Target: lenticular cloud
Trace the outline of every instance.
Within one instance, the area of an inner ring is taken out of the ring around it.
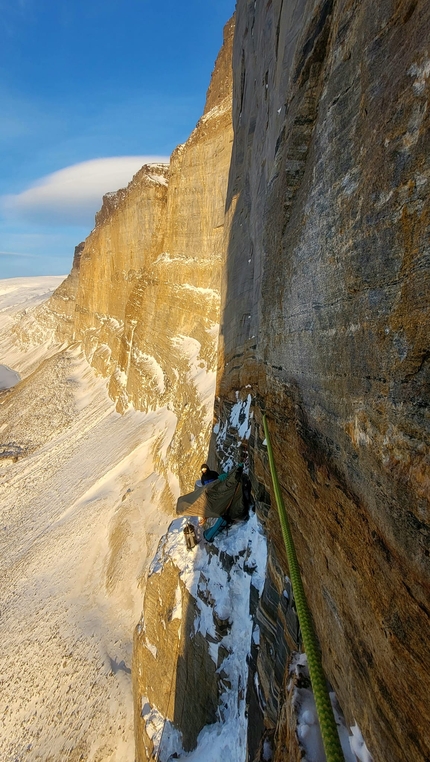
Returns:
[[[103,195],[108,192],[115,191],[129,183],[135,173],[146,163],[164,163],[169,161],[169,157],[153,156],[126,156],[96,159],[73,165],[41,178],[32,186],[19,194],[5,196],[2,200],[3,211],[9,216],[19,217],[31,222],[58,225],[83,225],[92,224],[95,212],[100,208]]]

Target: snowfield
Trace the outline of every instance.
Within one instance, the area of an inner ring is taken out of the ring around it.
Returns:
[[[105,383],[90,369],[78,346],[59,348],[48,343],[32,353],[39,352],[37,369],[11,390],[0,392],[0,692],[2,699],[0,734],[0,759],[4,762],[37,761],[134,762],[134,752],[131,665],[133,631],[141,614],[142,582],[160,539],[172,517],[158,508],[167,479],[156,471],[153,458],[163,457],[176,428],[176,415],[165,409],[147,415],[133,411],[119,416],[106,392]],[[9,332],[16,312],[31,309],[61,283],[61,278],[0,280],[0,362],[21,373],[27,358],[14,345]],[[175,478],[168,473],[169,489],[175,493]]]

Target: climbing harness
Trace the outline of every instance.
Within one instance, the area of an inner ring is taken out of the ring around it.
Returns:
[[[292,588],[311,680],[326,758],[327,762],[344,762],[344,757],[341,746],[323,669],[312,618],[306,599],[294,544],[283,499],[277,475],[266,415],[263,414],[263,423],[271,475],[286,552]]]

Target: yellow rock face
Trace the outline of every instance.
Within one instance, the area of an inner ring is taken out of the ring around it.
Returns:
[[[97,225],[86,241],[81,257],[78,289],[76,296],[73,337],[83,343],[88,358],[103,375],[111,375],[117,368],[125,325],[128,300],[136,285],[144,274],[148,272],[162,250],[163,228],[167,199],[168,166],[164,165],[144,166],[137,174],[127,188],[105,197],[101,212],[97,216]]]

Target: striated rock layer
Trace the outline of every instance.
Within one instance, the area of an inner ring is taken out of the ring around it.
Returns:
[[[430,756],[430,705],[429,416],[429,74],[430,5],[423,0],[376,3],[340,0],[254,3],[238,0],[234,52],[234,140],[227,201],[227,226],[231,228],[224,284],[218,388],[220,425],[225,421],[236,391],[253,396],[255,420],[251,451],[256,486],[267,507],[270,482],[262,441],[261,412],[267,411],[283,491],[307,593],[321,645],[324,666],[351,726],[357,721],[375,762],[425,760]],[[286,565],[276,510],[267,508],[266,527],[280,571],[272,563],[273,587],[281,591]]]

